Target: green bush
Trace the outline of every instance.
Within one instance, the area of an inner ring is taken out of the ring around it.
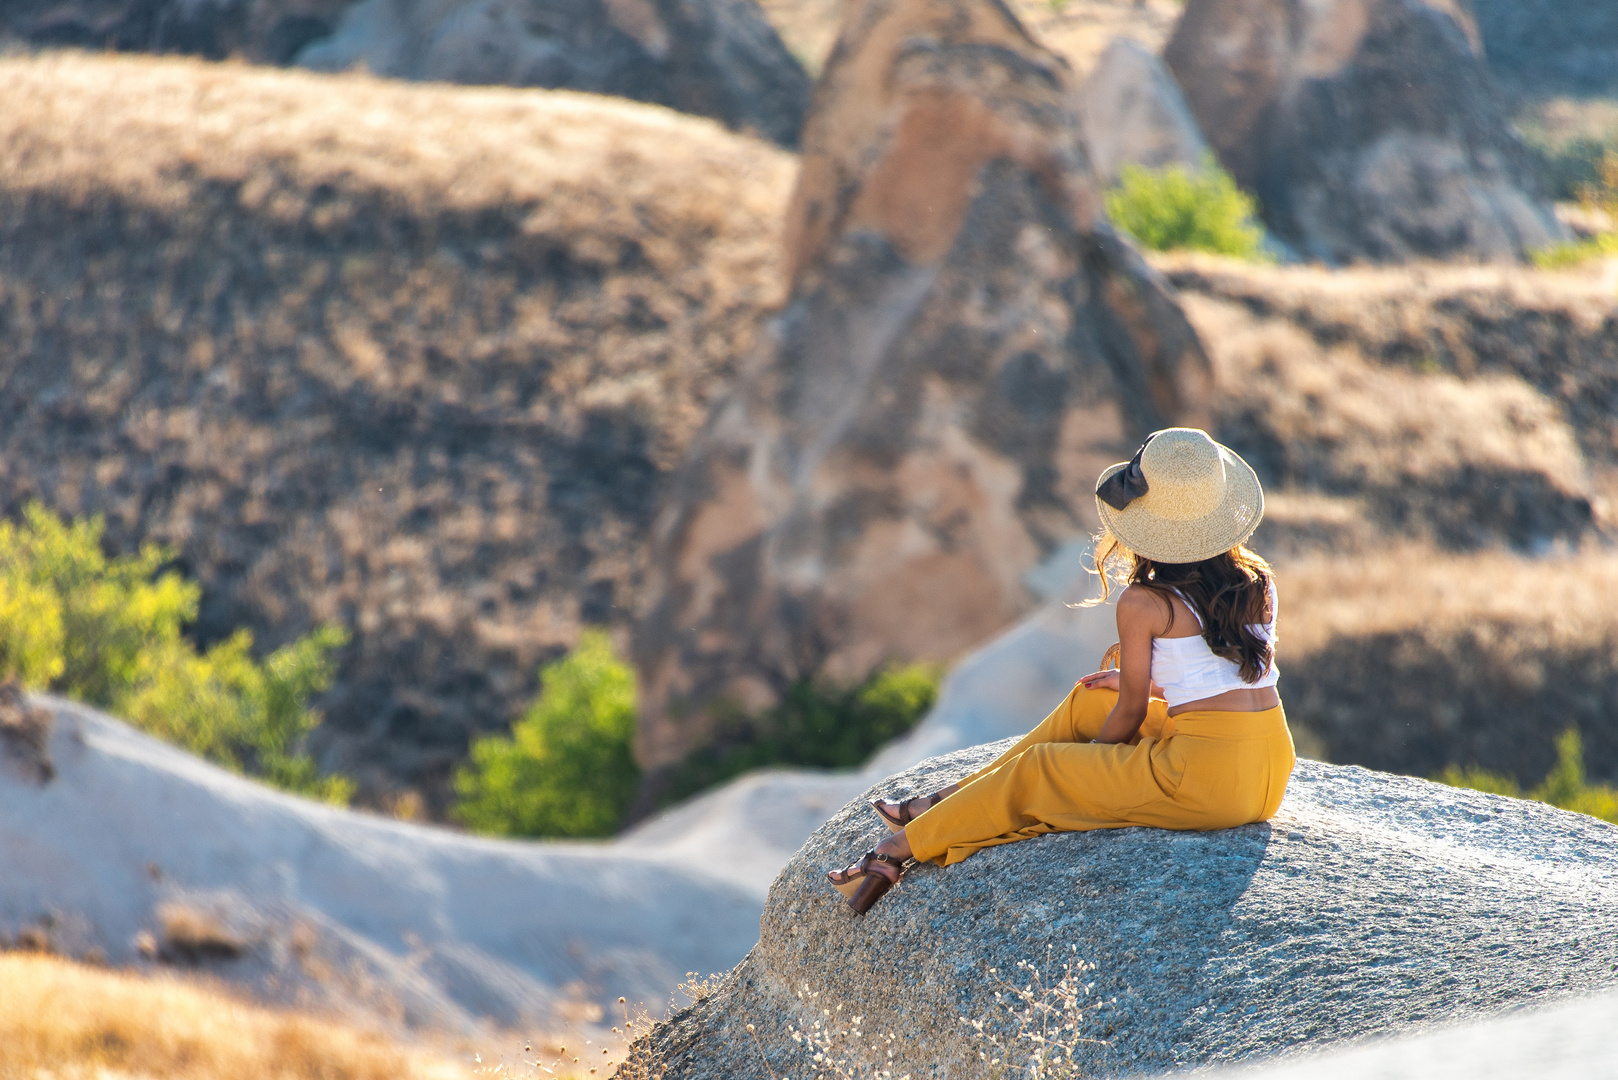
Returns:
[[[541,670],[541,694],[507,736],[478,737],[471,746],[471,764],[458,771],[454,782],[459,798],[453,813],[468,827],[488,834],[539,837],[602,837],[616,831],[638,785],[639,774],[631,749],[637,720],[634,672],[616,657],[607,634],[594,630],[586,632],[572,653]]]
[[[911,730],[930,710],[938,695],[941,672],[933,666],[917,664],[885,667],[857,686],[840,687],[821,681],[804,680],[792,686],[781,703],[758,717],[733,716],[714,745],[692,755],[677,769],[663,798],[672,802],[752,769],[780,765],[826,768],[851,768],[863,764],[875,749]]]
[[[1584,770],[1581,738],[1576,728],[1569,728],[1557,740],[1558,761],[1542,783],[1527,794],[1528,798],[1618,824],[1618,789],[1588,783]],[[1463,769],[1452,765],[1435,779],[1451,786],[1467,788],[1518,798],[1523,797],[1522,789],[1514,777],[1473,766]]]
[[[0,522],[0,675],[105,709],[153,734],[236,771],[246,771],[282,788],[340,804],[348,802],[354,786],[345,776],[319,776],[312,759],[295,749],[321,718],[304,704],[311,695],[329,686],[335,671],[331,655],[348,640],[342,628],[324,627],[255,663],[250,633],[244,630],[200,654],[182,631],[196,617],[200,587],[160,568],[173,556],[159,545],[144,545],[137,555],[108,559],[101,547],[103,524],[100,518],[63,523],[38,503],[26,507],[22,523]]]
[[[1154,171],[1132,164],[1122,167],[1120,183],[1106,194],[1106,206],[1113,223],[1152,250],[1199,250],[1263,262],[1267,257],[1263,249],[1264,229],[1256,222],[1256,204],[1209,155],[1196,171],[1177,165]]]
[[[1618,232],[1608,231],[1580,240],[1550,245],[1531,253],[1532,261],[1541,269],[1554,269],[1575,265],[1592,259],[1618,256]],[[1578,186],[1578,199],[1587,211],[1605,215],[1611,220],[1618,221],[1618,151],[1607,150],[1595,164],[1593,179]]]

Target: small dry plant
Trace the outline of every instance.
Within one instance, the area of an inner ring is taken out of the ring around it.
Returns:
[[[844,1019],[840,1003],[832,1008],[820,1007],[817,1016],[804,1028],[789,1026],[787,1031],[793,1042],[807,1049],[814,1065],[813,1080],[910,1080],[909,1073],[898,1076],[881,1062],[892,1063],[896,1038],[892,1033],[874,1035],[863,1030],[863,1016],[854,1015]],[[814,1014],[819,993],[804,988],[797,995]],[[757,1046],[758,1042],[752,1023],[747,1023],[747,1030]],[[765,1060],[766,1068],[774,1080],[791,1080],[776,1075]],[[867,1064],[873,1060],[880,1064]]]
[[[1020,986],[1005,981],[994,967],[987,973],[1001,987],[994,992],[994,1000],[1009,1012],[1016,1032],[1008,1038],[1001,1037],[986,1019],[960,1019],[982,1039],[986,1048],[980,1051],[980,1059],[988,1068],[988,1076],[995,1080],[1017,1074],[1031,1080],[1071,1080],[1082,1075],[1083,1069],[1074,1056],[1079,1044],[1101,1042],[1079,1034],[1085,1013],[1084,1002],[1094,985],[1082,980],[1091,967],[1071,954],[1062,964],[1060,977],[1050,984],[1039,967],[1023,959],[1015,965],[1027,980]]]
[[[474,1076],[486,1078],[552,1077],[582,1080],[586,1077],[618,1076],[622,1080],[660,1080],[661,1072],[651,1073],[643,1064],[628,1059],[628,1045],[637,1035],[637,1026],[643,1032],[651,1026],[650,1018],[642,1011],[632,1020],[625,996],[620,996],[617,1003],[623,1014],[623,1025],[611,1027],[612,1035],[619,1037],[606,1046],[581,1036],[571,1048],[566,1041],[541,1042],[536,1051],[535,1041],[524,1042],[521,1056],[515,1066],[505,1062],[485,1062],[479,1053],[475,1058]]]

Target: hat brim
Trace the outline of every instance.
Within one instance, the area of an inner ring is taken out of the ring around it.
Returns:
[[[1096,506],[1103,525],[1125,548],[1152,561],[1171,564],[1199,562],[1231,550],[1249,538],[1260,523],[1264,509],[1262,488],[1254,471],[1237,454],[1217,443],[1225,467],[1226,485],[1222,501],[1206,515],[1188,520],[1169,519],[1151,511],[1151,492],[1118,511],[1097,497]],[[1104,470],[1096,486],[1130,464],[1120,461]]]

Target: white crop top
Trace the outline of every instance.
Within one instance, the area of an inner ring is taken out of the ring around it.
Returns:
[[[1201,634],[1180,638],[1154,638],[1152,644],[1151,678],[1161,689],[1170,707],[1211,697],[1233,689],[1273,687],[1277,684],[1280,674],[1273,659],[1268,670],[1252,683],[1243,682],[1237,663],[1214,654]],[[1249,626],[1257,635],[1267,641],[1274,642],[1278,606],[1274,582],[1272,578],[1268,585],[1270,621],[1262,626]],[[1186,605],[1201,626],[1203,621],[1193,605],[1186,601]],[[1183,601],[1185,596],[1172,589]]]

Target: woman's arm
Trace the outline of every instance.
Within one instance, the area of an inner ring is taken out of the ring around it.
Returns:
[[[1146,717],[1151,689],[1151,655],[1152,637],[1166,629],[1167,612],[1161,599],[1146,589],[1131,586],[1120,595],[1116,611],[1120,650],[1118,681],[1118,699],[1103,725],[1095,742],[1122,743],[1134,737]]]

